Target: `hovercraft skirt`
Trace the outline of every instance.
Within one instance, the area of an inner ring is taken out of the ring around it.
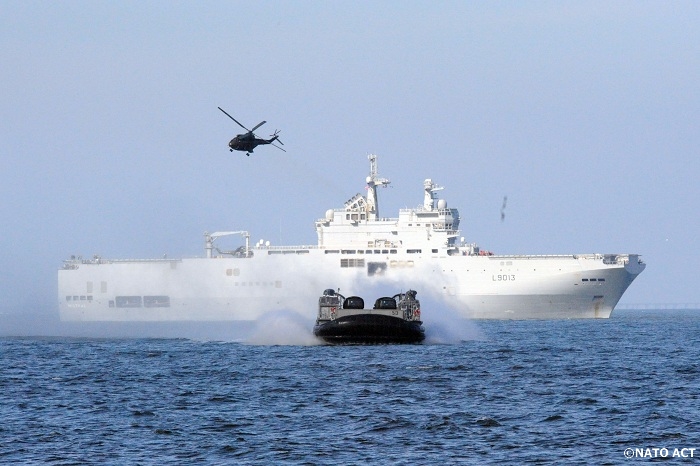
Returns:
[[[425,337],[424,330],[420,321],[407,321],[401,318],[378,314],[357,314],[340,317],[334,320],[317,324],[314,328],[314,335],[329,343],[363,344],[416,343],[423,341]]]

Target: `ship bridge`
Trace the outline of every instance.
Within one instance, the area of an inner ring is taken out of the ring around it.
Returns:
[[[359,193],[346,201],[342,209],[328,209],[324,218],[315,221],[319,247],[328,249],[340,248],[355,249],[380,247],[395,249],[410,248],[411,250],[424,249],[434,251],[455,249],[459,230],[459,214],[457,209],[447,208],[447,202],[443,199],[438,199],[437,192],[443,189],[428,179],[423,183],[424,200],[422,205],[415,208],[401,209],[398,218],[384,218],[379,215],[378,208],[377,186],[387,186],[391,181],[377,176],[376,155],[370,155],[371,169],[367,181],[367,197]]]

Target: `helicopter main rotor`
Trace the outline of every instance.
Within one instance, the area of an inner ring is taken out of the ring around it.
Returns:
[[[257,125],[251,130],[250,130],[243,125],[234,118],[224,110],[220,107],[216,107],[236,123],[244,129],[250,133],[252,133],[258,128],[264,124],[267,122],[263,121]]]

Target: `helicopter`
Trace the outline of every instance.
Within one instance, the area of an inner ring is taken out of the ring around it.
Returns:
[[[262,145],[271,144],[275,147],[285,152],[287,151],[273,143],[276,141],[283,145],[284,145],[280,139],[279,141],[279,130],[277,130],[272,134],[270,139],[266,139],[258,138],[253,132],[267,121],[263,121],[250,130],[244,126],[220,107],[217,108],[225,114],[241,127],[247,131],[247,133],[236,135],[228,144],[231,152],[234,150],[241,151],[245,151],[248,157],[258,145]]]

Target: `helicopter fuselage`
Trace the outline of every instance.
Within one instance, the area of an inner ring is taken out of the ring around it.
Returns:
[[[230,150],[245,151],[251,153],[253,152],[254,148],[260,145],[270,144],[278,138],[276,136],[268,140],[257,138],[253,135],[249,133],[238,135],[232,139],[229,143]]]

